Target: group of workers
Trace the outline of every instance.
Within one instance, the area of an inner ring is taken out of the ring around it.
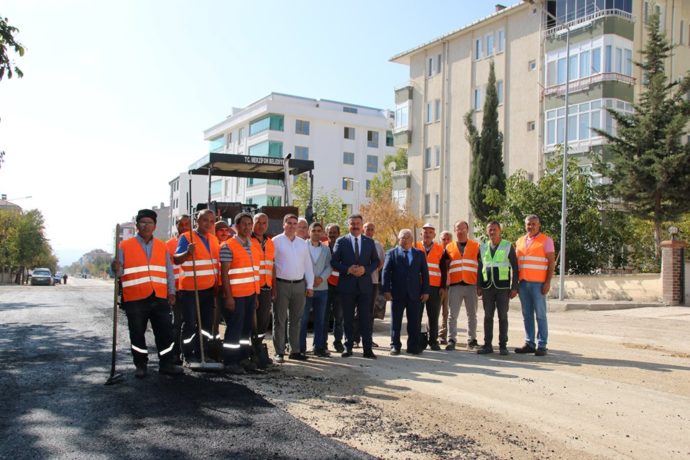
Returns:
[[[160,373],[174,375],[184,373],[181,364],[194,368],[196,362],[222,362],[224,370],[231,373],[259,372],[286,359],[305,362],[308,350],[318,357],[329,357],[328,337],[332,327],[334,349],[346,359],[361,344],[363,358],[376,359],[372,334],[375,308],[380,294],[391,304],[390,356],[402,353],[401,330],[403,315],[407,320],[406,353],[419,354],[426,350],[456,350],[459,313],[464,304],[467,318],[467,349],[482,354],[493,353],[493,315],[498,311],[500,355],[508,355],[508,302],[519,294],[524,322],[525,344],[513,351],[546,356],[548,335],[546,300],[555,263],[553,239],[540,232],[540,220],[535,214],[525,217],[525,234],[514,245],[502,238],[499,222],[488,223],[485,243],[468,238],[469,226],[464,220],[454,223],[455,239],[445,230],[436,242],[436,229],[429,222],[422,227],[421,241],[415,243],[411,229],[400,230],[397,246],[384,253],[383,246],[374,239],[375,225],[356,214],[348,217],[348,234],[341,236],[338,224],[309,223],[291,213],[283,217],[283,233],[269,237],[267,214],[238,213],[231,225],[217,218],[211,210],[199,211],[194,229],[189,215],[178,216],[176,223],[178,235],[165,243],[152,237],[158,215],[147,208],[136,214],[137,235],[121,243],[113,268],[122,285],[122,306],[127,316],[136,378],[147,376],[148,352],[144,335],[150,320],[158,351]],[[477,339],[477,300],[481,297],[484,309],[484,338],[481,347]],[[264,339],[271,330],[274,359],[270,360]],[[308,321],[313,320],[313,348],[307,350]],[[223,336],[219,333],[221,315],[226,327]],[[426,331],[422,333],[425,309],[427,320]]]

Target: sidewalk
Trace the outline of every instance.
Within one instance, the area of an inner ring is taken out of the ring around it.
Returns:
[[[580,310],[593,311],[616,310],[653,307],[666,307],[662,302],[647,302],[625,301],[582,299],[566,299],[562,301],[557,299],[547,299],[547,311],[552,312],[558,312]],[[521,311],[521,305],[518,297],[511,300],[510,305],[511,310]]]

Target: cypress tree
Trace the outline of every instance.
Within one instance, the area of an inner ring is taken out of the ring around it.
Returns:
[[[472,161],[470,177],[470,200],[473,212],[479,220],[485,221],[492,215],[496,214],[499,210],[485,202],[485,190],[489,188],[494,189],[504,195],[506,180],[503,159],[503,136],[498,127],[498,97],[494,66],[491,61],[489,77],[487,84],[486,97],[483,107],[483,116],[480,135],[472,120],[473,111],[468,112],[465,116],[465,124],[468,130],[467,137],[472,153]]]

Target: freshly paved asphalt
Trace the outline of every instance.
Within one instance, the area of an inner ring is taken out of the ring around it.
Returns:
[[[118,371],[125,375],[125,382],[111,386],[103,385],[109,375],[111,338],[112,288],[103,282],[70,279],[67,286],[43,287],[0,286],[0,458],[16,459],[31,458],[219,458],[370,458],[364,454],[325,437],[269,403],[264,399],[226,376],[188,373],[180,378],[158,375],[156,352],[150,353],[149,376],[142,380],[134,379],[125,318],[120,315],[118,341]]]

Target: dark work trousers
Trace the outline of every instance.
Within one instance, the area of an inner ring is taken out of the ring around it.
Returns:
[[[508,339],[508,314],[510,295],[510,289],[502,289],[490,288],[483,290],[482,298],[484,310],[484,346],[488,347],[492,345],[493,335],[493,325],[494,311],[498,309],[499,329],[499,346],[504,349],[507,345]]]
[[[200,353],[197,320],[195,295],[194,291],[181,290],[177,292],[182,304],[183,321],[182,334],[182,351],[186,361],[194,358],[200,359]],[[204,336],[205,356],[208,356],[207,349],[207,341],[212,339],[213,312],[215,299],[214,298],[214,288],[207,289],[198,291],[200,307],[202,332]]]
[[[356,305],[365,305],[370,306],[371,302],[371,292],[359,292],[355,293],[340,293],[340,300],[343,312],[344,322],[344,330],[346,339],[345,348],[351,350],[353,346],[354,338],[354,333],[355,311]],[[372,337],[370,308],[361,308],[357,319],[361,336],[364,351],[372,351]]]
[[[158,298],[153,294],[147,298],[136,301],[124,302],[123,307],[126,313],[129,329],[132,355],[135,366],[145,366],[148,362],[148,354],[145,335],[149,320],[153,330],[160,363],[171,362],[174,357],[172,352],[174,345],[171,310],[167,300]]]
[[[256,308],[256,294],[243,297],[235,297],[235,309],[231,312],[225,308],[225,304],[221,305],[221,310],[226,323],[226,327],[223,344],[223,354],[225,364],[238,363],[242,360],[249,357],[251,353],[251,341],[252,325]]]
[[[266,333],[269,329],[271,321],[271,312],[272,308],[271,289],[268,285],[264,287],[262,287],[258,295],[258,308],[255,313],[255,320],[253,323],[253,328],[252,333],[255,338],[263,340]]]
[[[407,321],[407,351],[414,353],[420,351],[419,341],[421,322],[422,310],[421,299],[408,299],[404,300],[393,300],[392,304],[391,319],[391,347],[397,350],[401,350],[401,342],[400,338],[403,314],[406,313]]]
[[[439,328],[439,318],[441,306],[441,302],[439,290],[439,287],[429,286],[429,297],[426,303],[422,307],[422,314],[420,314],[420,332],[421,330],[421,321],[423,321],[423,311],[425,307],[428,320],[428,330],[429,344],[431,345],[438,344]]]
[[[373,335],[373,330],[374,318],[373,314],[375,301],[378,294],[379,288],[379,284],[372,284],[373,287],[370,305],[369,304],[370,326]],[[353,337],[355,342],[360,342],[361,338],[358,321],[355,321],[353,325]],[[356,308],[356,313],[355,317],[357,318],[359,314],[359,304]]]
[[[182,353],[181,348],[181,334],[183,321],[182,314],[182,310],[183,310],[179,295],[177,295],[176,301],[172,309],[173,311],[173,329],[174,347],[172,352],[175,360],[180,359]]]
[[[328,325],[332,319],[333,323],[333,332],[334,342],[338,343],[342,343],[343,335],[343,313],[340,301],[340,295],[337,291],[337,287],[330,284],[328,286],[328,296],[326,330],[323,335],[328,343]]]

